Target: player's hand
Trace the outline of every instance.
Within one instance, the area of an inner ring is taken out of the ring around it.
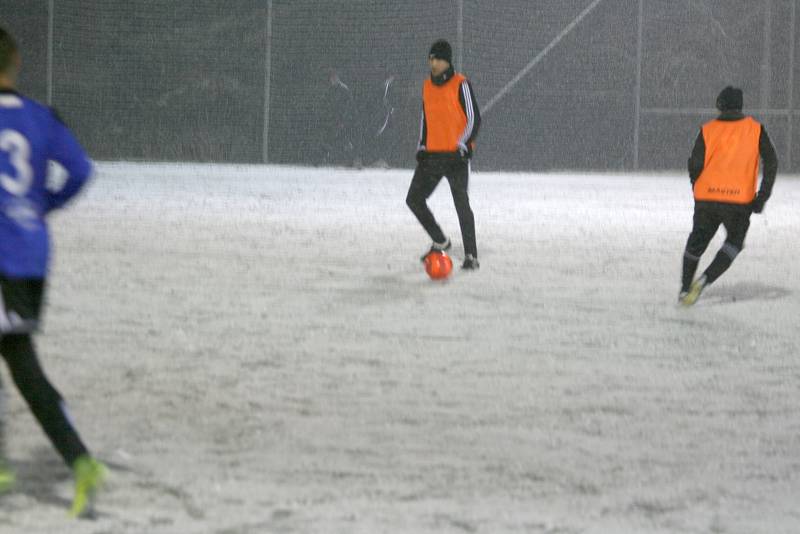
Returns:
[[[461,142],[458,146],[457,150],[459,157],[463,160],[467,160],[472,157],[472,153],[469,147],[462,143]]]
[[[751,204],[751,208],[752,212],[758,214],[762,213],[763,209],[764,209],[765,201],[762,197],[757,195]]]
[[[423,149],[424,150],[418,150],[416,154],[416,159],[418,163],[422,163],[427,157],[428,153]]]

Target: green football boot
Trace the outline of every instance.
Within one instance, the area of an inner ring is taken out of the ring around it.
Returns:
[[[73,471],[75,478],[75,494],[72,506],[70,512],[70,516],[75,518],[83,516],[92,509],[96,493],[102,485],[105,479],[107,473],[107,469],[104,464],[86,454],[75,460],[73,467]]]
[[[15,482],[15,476],[13,472],[0,460],[0,494],[4,493],[10,490],[13,486]]]
[[[705,274],[692,283],[688,292],[684,294],[682,293],[680,297],[680,303],[684,306],[688,307],[694,305],[700,296],[707,284]]]

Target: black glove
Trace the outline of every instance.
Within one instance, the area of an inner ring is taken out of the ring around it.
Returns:
[[[761,214],[763,210],[766,200],[763,196],[757,195],[751,204],[751,209],[753,213]]]
[[[416,152],[416,159],[418,163],[422,163],[427,157],[427,152],[423,149],[421,149]]]

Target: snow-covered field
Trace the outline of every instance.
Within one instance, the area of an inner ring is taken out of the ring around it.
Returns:
[[[797,273],[800,181],[780,176],[763,216],[754,216],[746,248],[734,265],[690,310],[676,306],[682,250],[692,222],[689,180],[682,176],[473,174],[471,188],[482,267],[477,273],[458,273],[445,283],[428,281],[417,259],[429,241],[403,202],[411,171],[354,171],[279,167],[104,164],[87,194],[51,221],[56,246],[44,332],[37,340],[46,371],[66,398],[88,444],[113,471],[93,522],[66,519],[71,490],[69,475],[2,371],[9,411],[9,456],[19,480],[14,492],[0,498],[0,532],[121,534],[354,533],[800,533],[800,277]],[[461,260],[460,234],[445,181],[430,201]],[[722,241],[718,235],[700,267],[707,264]]]

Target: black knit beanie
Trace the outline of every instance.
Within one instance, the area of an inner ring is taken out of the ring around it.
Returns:
[[[442,39],[443,40],[438,40],[432,45],[429,53],[429,57],[431,57],[444,60],[451,64],[452,64],[452,50],[451,46],[447,41]]]
[[[743,93],[741,89],[730,86],[726,86],[720,93],[716,100],[716,108],[721,111],[741,111],[743,107]]]

